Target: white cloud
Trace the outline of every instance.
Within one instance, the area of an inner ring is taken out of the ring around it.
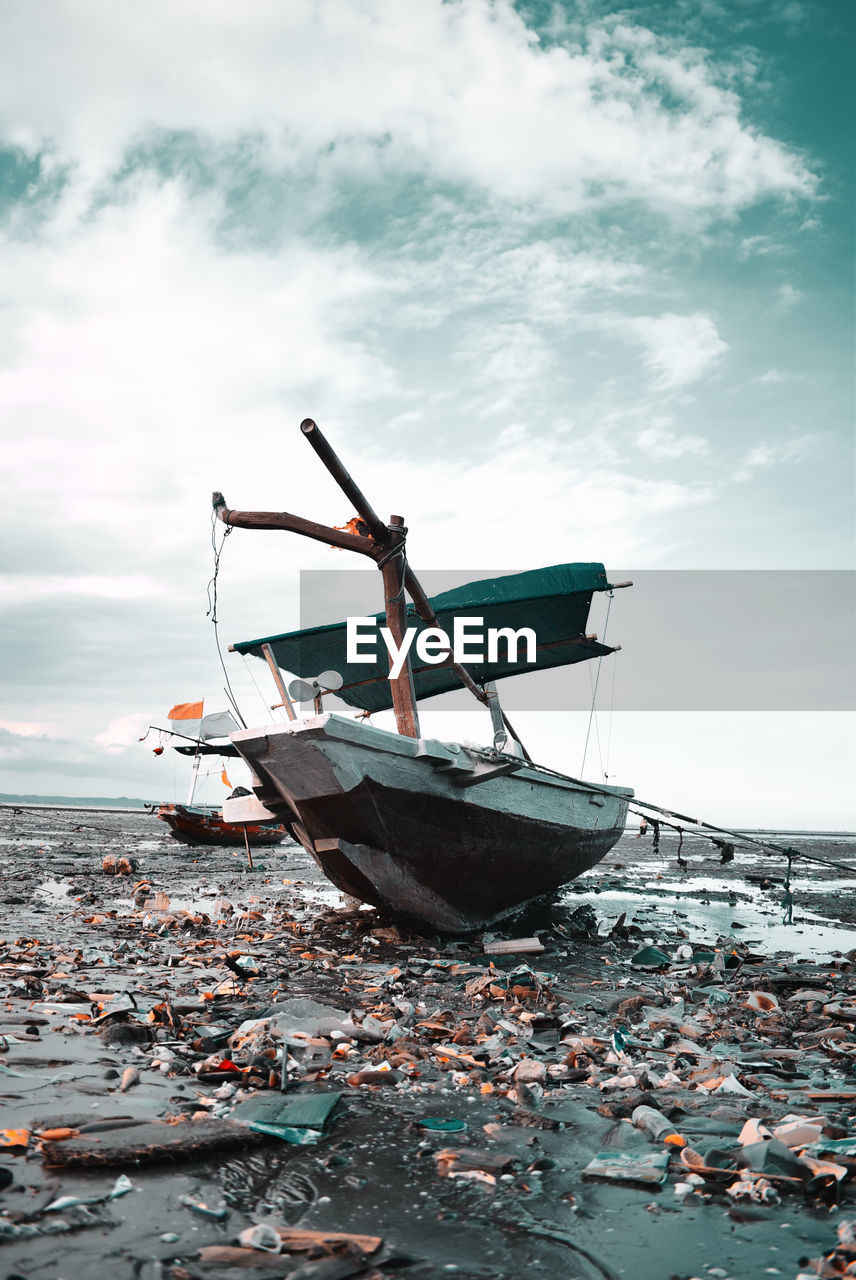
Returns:
[[[198,502],[216,456],[220,474],[258,467],[251,443],[279,430],[280,405],[285,398],[333,384],[343,403],[356,404],[393,388],[394,376],[362,337],[344,334],[367,299],[374,305],[387,288],[352,248],[323,251],[294,240],[279,252],[222,252],[213,236],[211,204],[188,201],[180,184],[138,183],[120,205],[108,205],[85,219],[69,220],[63,203],[40,239],[5,246],[5,307],[0,310],[0,392],[6,421],[15,427],[5,455],[21,516],[32,525],[73,516],[75,537],[83,526],[110,531],[102,552],[123,542],[154,547],[172,543],[175,533],[158,519],[165,503],[182,495]],[[106,586],[89,565],[79,581],[81,590],[121,594],[122,586]],[[146,580],[130,578],[126,593],[146,593]],[[59,591],[63,584],[52,577],[41,590]]]
[[[625,20],[591,24],[566,46],[543,47],[508,0],[427,0],[416,6],[392,0],[330,0],[321,8],[310,0],[259,0],[250,10],[225,2],[200,5],[194,0],[155,0],[138,12],[124,6],[47,0],[38,6],[5,6],[0,33],[7,60],[0,88],[0,111],[9,140],[31,152],[47,146],[97,178],[117,165],[129,146],[165,131],[188,131],[216,144],[251,141],[274,167],[288,169],[310,160],[338,173],[356,165],[415,172],[562,212],[630,200],[653,206],[669,217],[729,215],[766,196],[810,196],[816,183],[799,154],[742,123],[740,100],[713,59]]]
[[[767,385],[774,385],[801,380],[805,375],[798,372],[787,371],[783,371],[777,368],[771,368],[764,373],[758,376],[755,381]]]
[[[47,725],[43,723],[15,721],[0,719],[0,729],[4,729],[10,734],[23,737],[36,737],[44,735],[47,731]]]
[[[684,456],[702,456],[709,452],[709,442],[702,437],[690,434],[681,434],[670,431],[666,423],[655,424],[645,429],[638,434],[635,441],[636,446],[654,458],[663,459],[677,459]]]
[[[739,244],[738,256],[742,259],[747,259],[753,256],[765,256],[773,254],[780,254],[785,252],[785,246],[775,241],[769,234],[759,234],[754,236],[744,237]]]
[[[163,596],[169,593],[169,586],[148,576],[139,574],[124,576],[90,575],[64,576],[49,574],[0,574],[0,604],[9,608],[46,600],[92,598],[96,599],[125,601]]]
[[[732,480],[738,482],[745,482],[752,478],[757,471],[783,464],[800,462],[813,453],[821,439],[821,433],[811,433],[779,443],[762,442],[755,446],[746,454]]]
[[[113,720],[101,733],[95,735],[93,739],[95,743],[111,752],[116,752],[137,744],[146,733],[153,718],[152,712],[136,712],[127,714]]]
[[[784,283],[777,291],[776,296],[778,308],[783,312],[787,313],[793,309],[802,298],[802,293],[789,283]]]
[[[470,567],[517,569],[552,562],[589,560],[638,565],[656,563],[678,535],[675,516],[712,501],[716,489],[708,481],[683,483],[670,478],[639,476],[631,466],[616,460],[613,446],[596,431],[544,437],[516,422],[477,456],[446,456],[449,450],[441,448],[438,457],[419,466],[419,489],[408,492],[406,516],[411,529],[409,540],[413,562],[417,569],[462,566],[462,512],[468,529],[479,533],[466,539],[466,558]],[[394,456],[373,461],[374,484],[379,492],[393,492],[409,469],[405,458]]]
[[[704,313],[697,312],[685,315],[664,312],[661,316],[613,317],[602,322],[604,327],[637,340],[642,345],[644,362],[649,372],[652,386],[657,390],[673,390],[698,380],[712,369],[729,347],[720,337],[713,319]]]

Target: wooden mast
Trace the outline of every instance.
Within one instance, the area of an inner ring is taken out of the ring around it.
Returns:
[[[387,626],[399,650],[402,645],[407,627],[407,617],[404,591],[405,571],[405,530],[403,517],[392,514],[387,531],[386,551],[379,563],[383,580]],[[411,659],[409,651],[400,675],[394,679],[390,677],[391,692],[397,729],[401,735],[419,739],[420,735],[418,713]],[[390,653],[389,658],[391,667],[393,659]]]

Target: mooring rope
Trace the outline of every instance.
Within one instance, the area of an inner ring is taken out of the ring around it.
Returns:
[[[720,835],[730,836],[738,841],[791,858],[826,866],[856,877],[856,867],[838,861],[809,854],[789,846],[783,846],[771,840],[758,839],[748,834],[719,826],[646,801],[634,798],[627,811],[643,818],[649,817],[645,810],[661,815],[657,820],[649,819],[653,826],[663,825],[676,830],[682,830],[681,823]],[[568,775],[544,765],[533,763],[532,767],[542,773],[575,783],[584,788],[599,794],[614,796],[614,787],[609,787]],[[714,842],[714,836],[701,836]]]
[[[840,870],[852,875],[856,875],[856,868],[840,862],[809,854],[789,846],[784,846],[770,840],[757,839],[751,835],[718,826],[645,801],[635,800],[634,804],[639,807],[629,807],[629,811],[643,818],[647,815],[640,810],[649,810],[676,819],[674,823],[666,821],[664,816],[660,818],[660,822],[676,830],[681,830],[677,823],[685,823],[721,835],[728,835],[745,844],[772,851],[791,859],[799,859]],[[713,837],[704,837],[710,839],[713,843]]]

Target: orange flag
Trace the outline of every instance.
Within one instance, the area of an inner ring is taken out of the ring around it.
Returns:
[[[232,785],[227,775],[225,768],[224,768],[221,774],[221,780],[224,785],[230,789],[232,789]]]
[[[201,719],[203,712],[204,700],[199,702],[176,704],[168,713],[167,718],[171,720],[182,720]]]

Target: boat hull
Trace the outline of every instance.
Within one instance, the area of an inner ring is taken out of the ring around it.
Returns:
[[[431,741],[417,741],[337,716],[324,715],[291,724],[239,732],[232,739],[260,782],[257,792],[269,808],[277,808],[329,879],[345,893],[442,932],[471,931],[496,922],[526,902],[550,893],[596,864],[623,834],[630,789],[589,787],[507,757]]]
[[[176,804],[160,804],[155,815],[166,823],[174,837],[186,844],[220,845],[227,846],[244,845],[244,829],[251,847],[268,846],[280,843],[287,833],[285,828],[278,824],[254,824],[240,825],[226,822],[215,812],[207,812]]]

